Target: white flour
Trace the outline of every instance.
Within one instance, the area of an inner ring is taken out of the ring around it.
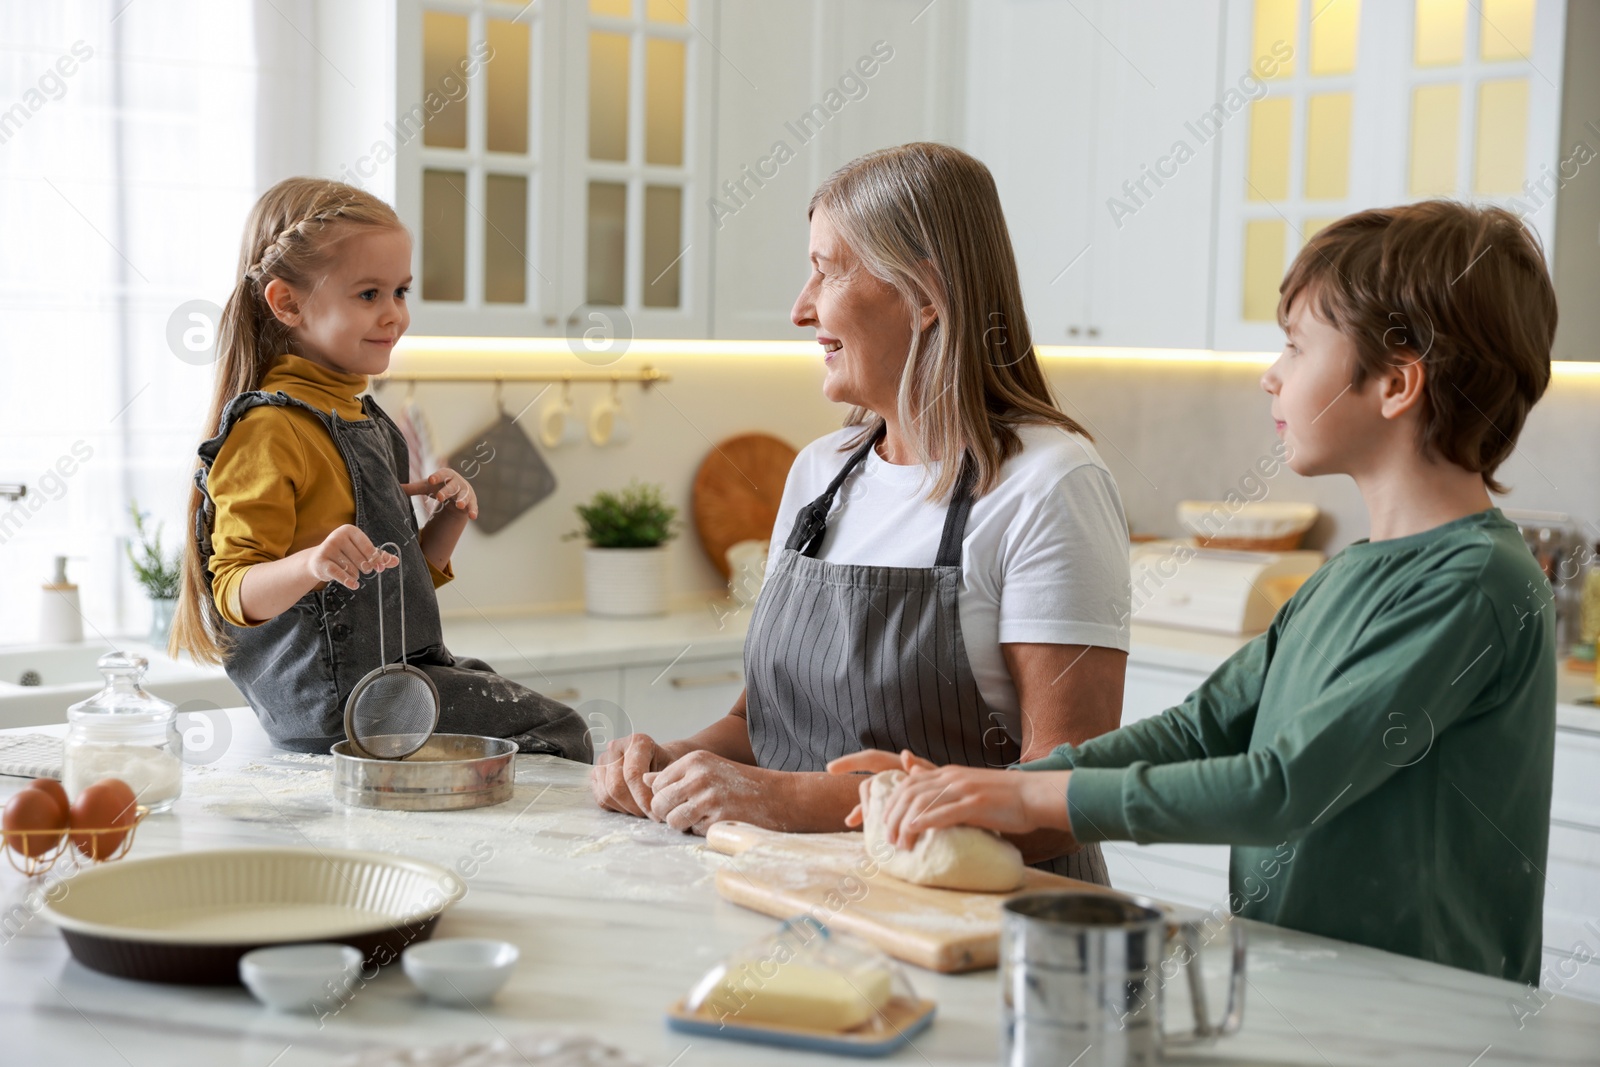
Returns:
[[[627,901],[680,901],[712,892],[714,861],[697,840],[660,824],[600,810],[591,797],[584,768],[537,757],[518,757],[516,793],[509,802],[491,807],[451,812],[409,812],[347,807],[333,799],[330,756],[277,752],[236,769],[192,768],[188,789],[175,811],[204,810],[211,815],[272,830],[289,845],[365,849],[412,856],[458,870],[470,887],[480,878],[498,890],[537,889],[559,895]]]
[[[586,1036],[528,1034],[513,1038],[421,1049],[369,1051],[342,1059],[340,1067],[644,1067],[643,1062],[623,1052]]]

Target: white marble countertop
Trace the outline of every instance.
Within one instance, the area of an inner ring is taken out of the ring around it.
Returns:
[[[715,960],[776,926],[774,921],[718,899],[711,880],[722,858],[661,825],[597,810],[588,795],[585,766],[547,757],[521,757],[515,799],[498,807],[458,813],[392,813],[340,808],[330,796],[326,758],[274,752],[246,709],[228,712],[229,744],[216,762],[189,769],[185,793],[171,814],[151,818],[139,831],[134,855],[246,845],[374,849],[411,855],[454,867],[476,857],[465,899],[443,916],[436,937],[495,936],[520,945],[520,968],[497,1002],[482,1011],[437,1007],[423,1001],[397,967],[387,969],[331,1018],[276,1014],[261,1007],[241,988],[202,989],[145,984],[106,977],[77,965],[53,927],[28,912],[26,880],[0,864],[0,1062],[21,1064],[295,1067],[336,1062],[351,1052],[376,1047],[420,1047],[560,1028],[592,1034],[652,1064],[832,1063],[832,1058],[675,1034],[664,1028],[663,1013]],[[1540,998],[1513,983],[1251,922],[1248,993],[1243,1033],[1183,1057],[1217,1063],[1337,1065],[1382,1062],[1449,1067],[1519,1063],[1592,1064],[1600,1044],[1600,1007],[1562,997]],[[996,1061],[998,1008],[994,972],[945,977],[908,967],[915,988],[939,1004],[935,1025],[893,1058],[936,1065],[991,1064]],[[1174,997],[1168,1023],[1181,1026],[1186,1001]],[[22,779],[0,778],[0,796],[22,787]],[[1519,1029],[1511,1005],[1527,1012]]]

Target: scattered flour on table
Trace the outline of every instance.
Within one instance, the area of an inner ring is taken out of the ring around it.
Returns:
[[[593,803],[581,768],[519,756],[516,793],[509,803],[467,811],[415,812],[346,807],[332,794],[332,757],[312,754],[274,753],[236,768],[192,767],[180,810],[199,808],[224,819],[287,832],[285,844],[323,848],[357,848],[413,856],[457,869],[474,857],[495,886],[512,890],[547,885],[560,895],[578,894],[599,899],[674,902],[707,892],[719,860],[689,837],[662,825],[599,810]],[[486,846],[493,858],[483,859]]]
[[[350,1056],[340,1061],[341,1067],[644,1067],[643,1062],[622,1051],[587,1036],[551,1034],[526,1034],[512,1038],[420,1049],[374,1050]]]
[[[634,840],[634,835],[619,831],[606,834],[585,844],[574,847],[567,855],[572,856],[578,856],[600,851],[613,845]]]

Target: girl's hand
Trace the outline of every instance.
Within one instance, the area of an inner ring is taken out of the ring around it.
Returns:
[[[850,774],[860,772],[872,772],[861,781],[859,802],[846,817],[845,826],[854,827],[862,824],[871,776],[884,771],[895,770],[913,771],[935,769],[937,765],[906,750],[902,750],[899,755],[883,750],[868,749],[834,759],[825,766],[829,774]]]
[[[352,590],[358,589],[360,575],[385,570],[398,565],[399,561],[396,556],[375,547],[368,536],[358,526],[347,524],[335,529],[317,546],[306,553],[306,565],[310,575],[316,583],[337,582]]]
[[[475,491],[468,480],[457,470],[446,467],[435,472],[422,481],[402,484],[401,488],[408,495],[426,495],[446,506],[453,503],[458,510],[465,511],[468,518],[475,520],[479,514]]]
[[[988,829],[1004,835],[1019,835],[1038,829],[1071,830],[1065,796],[1071,772],[1034,772],[953,766],[910,772],[889,797],[884,813],[887,839],[901,849],[910,849],[923,832],[940,827],[971,826]]]

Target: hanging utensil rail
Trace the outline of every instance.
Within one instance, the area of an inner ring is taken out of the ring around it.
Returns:
[[[540,382],[561,383],[639,383],[642,389],[648,390],[653,384],[671,382],[671,376],[654,367],[646,365],[637,370],[604,372],[530,372],[497,370],[489,371],[437,371],[433,370],[397,371],[375,376],[374,382],[445,382],[468,383]]]

